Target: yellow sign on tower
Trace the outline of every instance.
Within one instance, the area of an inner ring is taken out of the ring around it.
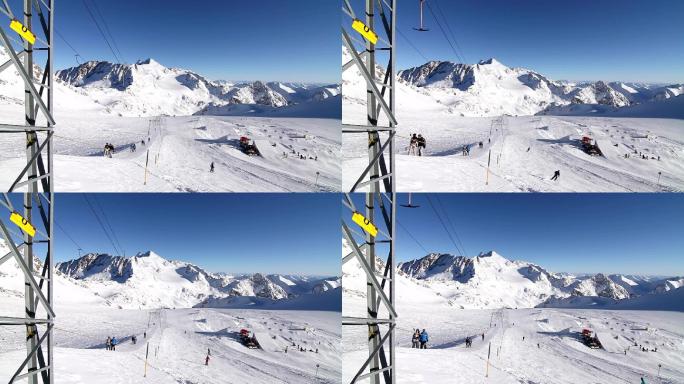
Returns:
[[[363,36],[369,41],[373,44],[377,44],[378,40],[378,35],[368,27],[364,23],[357,19],[353,21],[352,28]]]
[[[36,38],[34,34],[27,28],[21,23],[17,20],[12,20],[10,24],[10,28],[16,32],[31,44],[35,44]]]
[[[352,217],[352,221],[353,221],[361,227],[367,232],[373,236],[376,237],[378,232],[378,229],[367,219],[361,214],[355,211]]]
[[[14,223],[15,224],[32,237],[34,237],[36,232],[35,228],[23,217],[18,213],[17,212],[13,212],[10,217],[10,221]]]

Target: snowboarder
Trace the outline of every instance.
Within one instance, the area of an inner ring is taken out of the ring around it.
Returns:
[[[211,162],[210,167],[210,173],[214,173],[214,171],[215,165],[214,167],[214,162]]]
[[[427,344],[429,340],[428,334],[425,329],[423,329],[420,335],[420,339],[419,337],[420,343],[420,349],[427,349]]]
[[[419,329],[415,329],[415,331],[412,338],[412,348],[419,348],[420,338],[420,333]]]
[[[116,337],[113,337],[111,340],[111,349],[112,351],[116,351],[116,346],[118,343],[118,341]]]
[[[412,134],[410,139],[410,143],[408,153],[408,155],[412,155],[410,154],[416,155],[416,151],[418,143],[418,139],[416,135],[417,134]]]
[[[550,179],[553,181],[557,181],[559,178],[560,174],[560,170],[556,170],[554,173],[553,177]]]
[[[426,146],[426,139],[419,134],[417,139],[418,155],[418,156],[422,156],[422,152],[425,150]]]

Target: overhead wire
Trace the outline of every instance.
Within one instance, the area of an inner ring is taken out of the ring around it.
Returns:
[[[107,216],[98,199],[97,200],[97,195],[93,194],[93,199],[96,206],[99,208],[105,223],[109,229],[111,233],[113,238],[121,251],[122,251],[124,256],[125,256],[125,251],[120,242]]]
[[[101,220],[93,207],[86,194],[82,195],[88,206],[95,217],[98,223],[108,239],[114,250],[117,255],[121,255],[121,253],[118,249]]]
[[[447,41],[449,45],[454,53],[457,59],[461,61],[461,62],[465,62],[456,49],[454,45],[451,41],[444,28],[436,15],[432,9],[432,6],[430,5],[430,1],[427,1],[426,3],[430,12],[435,20],[438,26],[444,37]]]
[[[464,255],[467,255],[467,252],[456,229],[456,228],[449,216],[448,212],[445,208],[441,200],[437,194],[436,197],[438,204],[444,213],[445,216],[447,221],[450,225],[457,240],[461,248],[461,249],[464,253]]]
[[[430,253],[408,230],[408,229],[403,226],[403,224],[397,220],[397,223],[399,227],[405,231],[414,242],[423,250],[426,255]]]
[[[456,250],[459,254],[459,256],[464,256],[463,252],[460,249],[453,237],[451,233],[448,229],[444,221],[440,215],[439,214],[432,201],[432,200],[429,195],[425,195],[428,201],[439,221],[454,246]]]
[[[106,22],[105,16],[104,18],[97,5],[95,0],[90,0],[91,4],[92,4],[95,11],[100,18],[100,20],[101,20],[105,30],[109,36],[113,45],[115,49],[119,55],[120,56],[118,57],[123,59],[123,55],[120,50],[117,43]]]
[[[67,237],[77,248],[79,250],[83,249],[80,246],[68,232],[55,220],[56,221],[54,221],[56,225]]]
[[[397,31],[401,37],[403,37],[409,45],[411,47],[425,60],[425,62],[431,61],[411,42],[411,41],[401,30],[397,28]]]
[[[467,60],[464,52],[455,36],[455,34],[451,28],[449,21],[446,17],[439,4],[438,0],[432,0],[434,1],[438,11],[442,17],[446,26],[448,31],[449,31],[453,41],[461,55],[464,64],[467,63]]]
[[[82,2],[89,15],[91,19],[95,24],[98,30],[105,41],[105,42],[109,48],[115,59],[120,65],[121,61],[117,55],[100,25],[97,21],[93,13],[90,8],[87,4],[86,0],[82,0]]]

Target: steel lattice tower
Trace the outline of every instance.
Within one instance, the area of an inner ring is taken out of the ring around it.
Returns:
[[[361,74],[367,85],[367,125],[343,125],[343,134],[367,134],[368,164],[344,199],[343,204],[357,217],[362,215],[366,225],[378,231],[374,234],[368,231],[361,233],[347,225],[348,216],[343,214],[342,225],[343,237],[352,249],[351,253],[343,257],[343,264],[353,259],[357,260],[366,274],[367,288],[367,317],[342,317],[343,326],[368,326],[368,357],[356,372],[351,383],[369,379],[372,384],[391,384],[396,382],[395,333],[397,313],[395,307],[395,282],[396,186],[394,153],[395,147],[395,82],[396,0],[365,0],[365,19],[359,19],[349,0],[343,0],[342,11],[350,18],[344,17],[342,27],[342,41],[352,58],[348,63],[343,64],[343,72],[355,67]],[[377,41],[358,39],[361,35],[349,30],[353,22],[362,22],[366,30],[376,35]],[[362,214],[357,208],[350,194],[360,189],[365,191],[365,209]],[[376,60],[379,55],[388,59],[384,77],[376,68]],[[376,270],[378,257],[384,262],[384,271]],[[378,125],[381,117],[389,122],[387,126]],[[356,45],[364,45],[363,49],[356,50]],[[386,258],[382,258],[379,254],[386,251]]]
[[[26,154],[26,165],[17,171],[17,176],[10,186],[8,192],[23,191],[23,209],[21,213],[13,204],[7,192],[0,200],[0,237],[5,239],[10,249],[8,254],[0,256],[0,264],[14,258],[22,271],[25,284],[23,317],[10,317],[0,312],[0,326],[24,326],[26,330],[26,357],[20,364],[10,380],[10,384],[27,378],[30,384],[54,384],[53,335],[54,317],[53,284],[54,186],[53,134],[55,122],[53,116],[53,64],[54,0],[23,0],[23,20],[16,17],[7,1],[3,0],[0,6],[0,12],[9,18],[11,30],[6,29],[7,23],[0,23],[0,43],[11,58],[5,63],[0,64],[0,72],[14,67],[23,81],[24,97],[24,125],[0,124],[0,134],[25,135],[26,140],[21,145]],[[46,58],[44,68],[37,68],[34,59]],[[18,239],[23,239],[17,246]],[[41,263],[34,263],[37,258]]]

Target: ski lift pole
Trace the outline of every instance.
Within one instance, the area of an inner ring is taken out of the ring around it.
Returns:
[[[658,371],[657,376],[659,380],[660,378],[660,371],[662,366],[663,365],[659,363],[658,366]]]
[[[660,180],[662,173],[663,172],[659,171],[658,174],[657,184],[660,184]]]
[[[149,348],[149,342],[147,342],[146,351],[145,363],[144,367],[144,377],[146,377],[147,371],[148,362]]]
[[[486,173],[486,185],[490,184],[489,183],[489,178],[491,159],[491,148],[489,151],[488,159],[488,163]],[[490,322],[490,328],[491,326],[491,320]]]
[[[317,185],[318,180],[320,173],[318,170],[316,173],[315,185]]]
[[[486,373],[485,377],[488,377],[489,367],[489,363],[491,351],[491,340],[489,343],[488,355],[486,369]]]
[[[318,372],[320,364],[316,364],[316,371],[315,376],[318,377]]]
[[[147,175],[149,159],[149,148],[147,151],[146,162],[145,169],[144,184],[145,186],[147,182]]]

